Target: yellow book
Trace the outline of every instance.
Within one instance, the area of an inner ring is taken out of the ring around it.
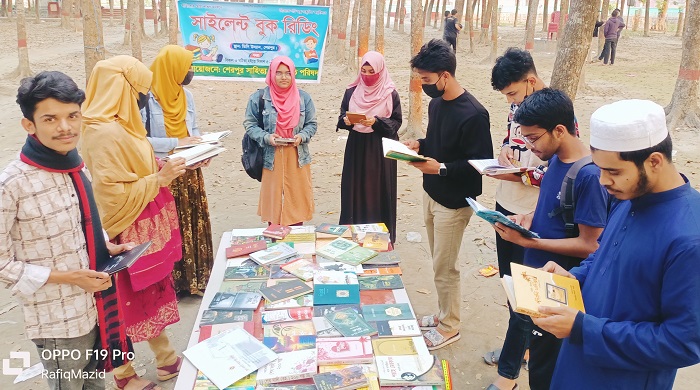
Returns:
[[[417,337],[385,338],[374,338],[372,341],[372,345],[375,356],[392,356],[415,355],[429,355],[430,353],[422,336]]]
[[[585,312],[580,286],[578,280],[571,278],[547,272],[515,263],[511,263],[512,276],[505,275],[501,280],[511,306],[516,312],[534,317],[546,317],[538,311],[538,307],[543,306],[556,307],[567,306]]]
[[[368,378],[370,384],[366,387],[362,387],[356,390],[380,390],[378,375],[376,371],[376,367],[374,363],[370,364],[366,364],[344,365],[340,364],[336,365],[326,365],[318,367],[320,373],[336,371],[341,370],[345,368],[353,366],[357,366],[362,367],[364,375]]]

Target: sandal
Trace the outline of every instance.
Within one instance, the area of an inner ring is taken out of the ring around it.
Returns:
[[[502,352],[502,348],[498,348],[496,349],[488,352],[483,355],[483,360],[484,358],[485,363],[491,366],[498,365],[501,353]],[[521,365],[525,365],[525,369],[529,371],[528,361],[522,358]]]
[[[429,342],[428,349],[430,351],[436,350],[442,348],[459,340],[461,337],[460,332],[451,337],[446,339],[435,327],[423,334],[424,339]]]
[[[176,362],[170,365],[161,367],[157,367],[157,370],[167,371],[166,375],[157,374],[158,380],[165,381],[173,378],[178,376],[182,363],[182,358],[178,356]]]
[[[140,378],[135,373],[134,375],[121,379],[114,377],[114,380],[116,385],[119,390],[124,390],[129,382],[134,379]],[[152,390],[156,388],[158,386],[154,383],[152,382],[148,382],[150,383],[141,389],[142,390]]]
[[[438,326],[439,322],[439,319],[437,315],[427,315],[429,316],[424,316],[417,320],[417,321],[421,330],[429,330]]]
[[[488,390],[500,390],[500,388],[499,388],[493,384],[491,384],[485,389]],[[512,390],[518,390],[519,388],[518,384],[515,384]]]

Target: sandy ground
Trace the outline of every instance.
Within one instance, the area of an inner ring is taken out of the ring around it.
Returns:
[[[463,322],[461,341],[437,352],[437,356],[450,360],[456,389],[484,389],[496,374],[495,368],[485,365],[481,357],[484,352],[501,345],[507,324],[505,296],[497,279],[477,276],[477,269],[496,262],[494,231],[484,221],[473,219],[465,233],[459,260],[462,270]],[[197,101],[199,124],[203,131],[233,130],[234,134],[225,141],[228,152],[215,159],[206,174],[214,237],[217,246],[223,232],[232,228],[261,226],[256,210],[259,184],[247,177],[240,164],[240,139],[243,133],[242,122],[247,98],[261,83],[194,81],[191,87]],[[619,43],[616,66],[585,65],[587,89],[578,95],[576,108],[584,140],[588,139],[588,123],[591,113],[601,105],[625,98],[651,99],[663,105],[669,102],[675,82],[681,51],[681,40],[668,35],[656,35],[647,39],[629,31]],[[314,161],[312,166],[316,207],[312,223],[337,222],[339,211],[339,187],[346,133],[334,131],[339,106],[345,87],[355,76],[349,73],[344,65],[327,58],[321,84],[302,86],[312,95],[318,111],[319,129],[311,145]],[[418,170],[399,164],[398,240],[396,249],[403,259],[404,281],[417,313],[432,313],[436,306],[436,293],[430,278],[431,264],[422,216],[420,178]],[[28,24],[30,56],[33,71],[60,70],[74,77],[80,86],[85,84],[81,33],[61,30],[57,21],[46,21],[38,25]],[[457,76],[462,85],[473,93],[491,113],[494,143],[503,138],[508,107],[503,96],[490,87],[491,61],[485,60],[490,49],[478,44],[475,54],[468,53],[468,42],[460,38]],[[6,76],[16,67],[17,59],[14,49],[3,52],[0,66],[0,167],[15,157],[26,135],[19,125],[20,112],[14,101],[18,82]],[[25,338],[21,312],[8,290],[0,290],[0,358],[6,359],[11,351],[30,350],[32,365],[39,361],[33,344]],[[386,30],[388,67],[399,89],[405,113],[408,105],[409,35]],[[697,130],[684,129],[674,133],[678,165],[696,186],[700,181]],[[201,299],[185,298],[180,302],[181,322],[168,328],[176,349],[181,352],[185,347]],[[554,46],[542,44],[534,54],[541,78],[547,82],[550,78],[555,57]],[[105,26],[105,39],[108,55],[130,54],[130,48],[122,45],[123,28]],[[143,342],[137,346],[137,372],[152,380],[156,377],[153,356]],[[680,370],[675,389],[695,389],[700,378],[700,368],[696,366]],[[500,52],[508,46],[522,45],[524,28],[500,27]],[[39,377],[13,386],[11,376],[0,376],[0,389],[45,389],[45,381]],[[15,27],[12,21],[0,20],[0,46],[15,48]],[[167,38],[156,38],[144,42],[144,62],[149,63]],[[484,195],[479,199],[482,203],[493,206],[495,182],[485,178]],[[421,232],[423,243],[406,242],[406,232]],[[430,27],[426,31],[426,39],[440,36],[441,32]],[[526,388],[527,374],[524,370],[520,380],[521,388]],[[174,380],[162,384],[163,389],[172,389]],[[418,289],[428,289],[429,294],[418,293]],[[108,387],[113,383],[108,375]]]

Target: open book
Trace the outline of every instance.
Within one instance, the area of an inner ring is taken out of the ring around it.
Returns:
[[[522,167],[506,166],[500,165],[497,159],[480,159],[478,160],[470,160],[468,161],[480,174],[485,175],[496,175],[514,173],[520,173],[536,169],[533,167]]]
[[[514,311],[523,314],[533,317],[545,317],[538,310],[539,306],[559,307],[566,306],[585,312],[580,286],[578,280],[522,265],[515,263],[511,263],[512,276],[504,275],[501,281],[507,295],[510,304]]]
[[[492,224],[498,222],[520,232],[523,236],[533,238],[540,238],[538,234],[527,229],[517,224],[500,212],[488,209],[483,206],[473,199],[471,198],[465,198],[474,211],[476,215]]]
[[[356,124],[360,123],[360,121],[368,119],[367,118],[365,114],[358,113],[346,112],[346,116],[351,124]]]
[[[411,162],[420,162],[427,161],[427,158],[418,154],[412,150],[402,143],[398,141],[387,138],[382,138],[382,143],[383,147],[384,157],[397,160]]]
[[[175,149],[184,149],[193,147],[199,145],[203,144],[207,144],[218,143],[222,139],[230,135],[232,131],[220,131],[222,132],[217,132],[204,134],[200,136],[201,140],[199,143],[195,144],[179,146],[175,147]]]
[[[187,167],[207,159],[213,157],[226,150],[226,149],[215,144],[202,144],[186,149],[185,149],[171,155],[167,156],[166,159],[169,159],[181,157],[185,159]]]

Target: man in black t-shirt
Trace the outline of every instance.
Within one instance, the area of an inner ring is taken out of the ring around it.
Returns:
[[[464,232],[473,211],[468,205],[466,197],[476,198],[482,191],[482,176],[469,164],[467,160],[493,158],[493,153],[488,112],[472,95],[463,88],[455,78],[456,58],[454,53],[444,40],[433,39],[422,47],[418,54],[412,58],[411,65],[414,71],[420,75],[424,92],[433,98],[429,104],[428,125],[425,139],[404,141],[404,145],[429,158],[428,162],[410,163],[423,173],[423,200],[424,216],[430,249],[433,260],[434,280],[438,296],[439,313],[418,318],[422,328],[431,327],[424,335],[430,351],[459,340],[461,294],[460,289],[460,273],[457,260]]]
[[[451,12],[445,11],[445,22],[444,26],[443,39],[449,43],[452,47],[456,54],[457,37],[459,32],[462,28],[461,24],[457,23],[457,17],[456,19],[457,10],[453,9]],[[448,13],[450,14],[448,17]]]

